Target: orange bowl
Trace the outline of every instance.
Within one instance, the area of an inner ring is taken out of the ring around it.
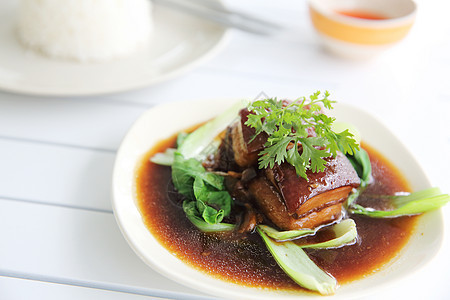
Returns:
[[[317,31],[327,49],[342,56],[353,58],[370,57],[391,46],[398,42],[406,36],[410,30],[414,22],[417,8],[415,3],[411,0],[355,0],[351,1],[339,0],[309,0],[309,7],[310,17],[313,25]]]

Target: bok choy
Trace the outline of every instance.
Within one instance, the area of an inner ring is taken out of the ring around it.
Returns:
[[[262,229],[258,225],[257,230],[274,258],[282,269],[297,283],[301,286],[310,290],[316,291],[324,295],[334,294],[337,287],[337,283],[336,279],[318,267],[308,256],[304,251],[293,242],[277,242],[268,237]]]
[[[304,237],[315,233],[315,230],[295,230],[280,232],[266,225],[258,225],[257,230],[274,258],[283,270],[296,282],[300,285],[308,289],[313,290],[325,295],[332,294],[335,292],[337,285],[335,278],[320,269],[308,256],[301,248],[313,248],[317,249],[332,248],[337,248],[348,244],[354,242],[357,236],[356,223],[351,219],[346,219],[337,224],[330,226],[329,229],[335,233],[335,237],[329,240],[318,243],[299,245],[292,241],[278,241],[281,239]]]
[[[331,239],[324,242],[312,244],[307,244],[299,247],[306,248],[314,248],[318,249],[329,248],[336,248],[341,247],[350,243],[354,242],[357,237],[356,223],[351,219],[343,220],[339,223],[323,228],[325,230],[330,230],[334,232],[335,237]],[[284,231],[279,231],[269,226],[265,225],[257,225],[267,235],[278,242],[280,242],[298,239],[302,237],[314,235],[318,230],[305,229]]]
[[[370,208],[366,208],[360,205],[353,203],[349,208],[349,212],[355,214],[364,215],[375,218],[396,217],[408,215],[413,215],[422,213],[437,209],[444,205],[450,201],[450,196],[447,194],[441,194],[440,188],[431,188],[412,193],[408,195],[382,196],[384,198],[388,199],[389,205],[394,208],[391,210],[377,210]]]
[[[231,224],[222,223],[223,218],[229,215],[232,207],[232,199],[224,185],[224,177],[210,172],[206,171],[201,162],[210,154],[217,150],[220,143],[216,138],[231,122],[235,120],[238,114],[239,110],[246,106],[242,101],[237,103],[212,120],[206,123],[190,134],[184,133],[179,134],[177,140],[177,149],[171,148],[167,149],[164,153],[157,154],[151,158],[151,161],[158,164],[167,165],[172,167],[172,181],[177,191],[185,197],[183,204],[183,208],[189,220],[202,231],[208,232],[219,231],[226,231],[234,229],[235,225]]]

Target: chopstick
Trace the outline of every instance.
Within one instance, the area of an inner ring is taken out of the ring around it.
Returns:
[[[229,10],[224,7],[218,2],[207,0],[153,0],[153,2],[194,15],[225,26],[234,28],[248,32],[261,35],[272,35],[283,28],[277,24],[243,13]]]

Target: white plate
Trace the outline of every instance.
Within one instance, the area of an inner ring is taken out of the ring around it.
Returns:
[[[132,127],[123,141],[116,158],[113,179],[113,207],[117,221],[126,239],[139,256],[150,266],[169,278],[185,285],[213,295],[235,299],[289,299],[310,298],[315,296],[289,292],[271,291],[239,286],[210,277],[184,264],[158,243],[147,229],[136,206],[136,201],[134,192],[136,167],[142,156],[160,140],[168,137],[181,130],[203,121],[207,120],[218,114],[235,100],[202,101],[201,102],[175,103],[156,107],[143,114]],[[441,211],[434,211],[421,217],[414,234],[410,241],[397,258],[382,270],[373,275],[340,287],[332,299],[348,299],[379,291],[381,287],[394,284],[396,280],[404,278],[426,264],[437,253],[443,238],[443,223]],[[408,151],[389,130],[369,114],[354,107],[342,104],[336,104],[333,113],[338,120],[352,123],[359,129],[364,141],[379,151],[396,165],[409,181],[414,190],[430,187],[430,183],[421,168]]]
[[[73,96],[103,94],[128,90],[143,87],[172,78],[185,72],[214,55],[225,42],[226,28],[159,6],[154,4],[154,28],[150,43],[129,57],[107,63],[89,64],[80,64],[75,62],[49,58],[22,47],[15,35],[14,19],[16,14],[18,1],[12,0],[0,0],[0,89],[13,92],[37,95]]]

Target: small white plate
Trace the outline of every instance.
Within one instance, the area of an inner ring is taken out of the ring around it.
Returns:
[[[140,49],[132,56],[105,63],[99,63],[81,64],[76,62],[50,58],[27,49],[21,45],[16,36],[15,27],[15,17],[17,9],[17,1],[11,0],[0,0],[0,89],[13,92],[37,95],[68,96],[95,95],[123,91],[148,86],[177,76],[191,69],[216,54],[225,42],[226,32],[225,28],[197,18],[156,5],[153,11],[154,27],[149,45]]]
[[[316,297],[316,295],[299,293],[267,290],[245,287],[219,280],[209,276],[185,264],[160,245],[145,226],[136,205],[135,192],[135,173],[138,162],[157,142],[193,125],[210,119],[232,104],[236,100],[218,100],[212,101],[173,103],[156,107],[143,114],[132,127],[126,136],[117,154],[113,177],[113,208],[118,223],[126,239],[138,255],[150,266],[169,278],[187,286],[217,296],[234,299],[295,299]],[[380,271],[363,279],[340,286],[332,299],[348,299],[373,293],[406,277],[423,266],[435,256],[442,243],[443,235],[443,223],[441,211],[433,211],[422,216],[410,241],[396,258]],[[414,190],[418,190],[430,187],[429,181],[421,168],[409,152],[390,131],[371,115],[357,108],[342,104],[336,104],[333,113],[339,121],[352,123],[358,128],[364,141],[373,147],[395,164],[398,169],[404,174]]]

